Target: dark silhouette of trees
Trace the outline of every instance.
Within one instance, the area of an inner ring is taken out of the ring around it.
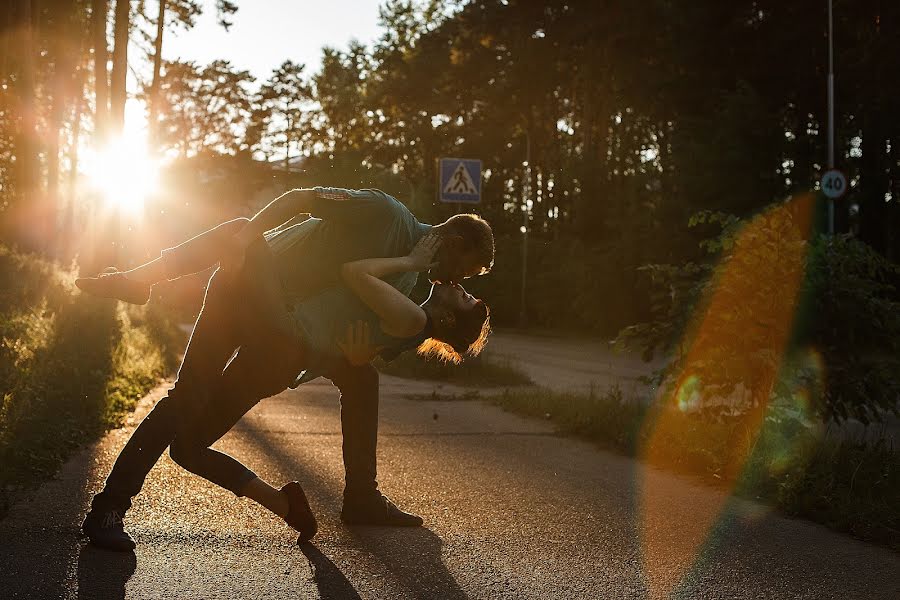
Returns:
[[[40,2],[15,1],[4,6],[0,100],[0,181],[4,194],[3,221],[12,228],[14,208],[48,221],[60,209],[61,183],[78,160],[76,137],[102,133],[110,119],[121,124],[127,61],[143,63],[141,88],[160,149],[184,156],[215,153],[248,156],[289,165],[302,154],[306,175],[293,174],[285,184],[379,185],[410,204],[423,219],[440,220],[457,207],[436,203],[436,159],[447,156],[480,158],[484,163],[483,202],[475,208],[493,222],[502,242],[504,272],[495,274],[497,316],[517,313],[521,225],[528,223],[532,262],[527,283],[529,312],[539,323],[580,325],[589,310],[591,328],[610,333],[649,310],[637,268],[648,263],[702,259],[698,245],[711,231],[685,226],[697,211],[712,210],[745,218],[797,192],[816,189],[826,161],[825,79],[827,60],[825,4],[816,0],[786,3],[769,0],[603,3],[592,0],[389,0],[381,9],[382,36],[372,44],[323,49],[321,67],[304,67],[288,60],[264,82],[222,60],[205,65],[163,61],[166,30],[192,25],[202,6],[195,0]],[[851,233],[894,261],[900,252],[897,148],[900,116],[892,110],[900,53],[895,52],[900,4],[860,0],[851,7],[836,5],[837,161],[852,183],[848,196],[837,203],[837,231]],[[220,0],[215,7],[224,26],[234,18],[235,3]],[[108,16],[112,22],[112,80],[106,72]],[[577,308],[565,316],[552,309],[561,293]],[[143,52],[124,55],[129,29]]]

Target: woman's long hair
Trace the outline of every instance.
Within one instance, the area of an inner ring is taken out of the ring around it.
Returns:
[[[465,357],[474,357],[480,354],[486,344],[490,331],[490,311],[486,304],[480,300],[470,309],[454,311],[455,325],[448,333],[442,333],[442,339],[431,337],[422,342],[417,349],[417,353],[426,358],[435,357],[444,362],[451,362],[458,365]]]

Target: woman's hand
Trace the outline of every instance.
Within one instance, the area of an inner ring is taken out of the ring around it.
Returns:
[[[428,270],[437,264],[434,258],[442,242],[440,235],[434,232],[429,232],[420,239],[410,252],[407,258],[411,270],[419,272]]]
[[[354,323],[347,324],[347,329],[343,340],[337,340],[337,344],[347,359],[352,365],[357,366],[363,365],[369,363],[377,354],[383,348],[372,346],[371,341],[370,328],[368,322],[362,320],[358,320]]]

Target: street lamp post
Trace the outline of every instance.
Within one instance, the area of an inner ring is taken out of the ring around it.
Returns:
[[[526,143],[526,156],[524,164],[523,205],[522,203],[523,223],[521,227],[522,239],[522,262],[520,304],[520,313],[519,318],[521,327],[525,326],[527,317],[526,304],[526,290],[527,270],[528,248],[528,236],[530,208],[529,204],[531,197],[531,190],[530,139],[529,132],[525,131]]]
[[[827,90],[828,114],[828,169],[831,170],[835,168],[835,142],[834,137],[835,133],[834,100],[834,68],[833,45],[833,0],[828,0],[828,67]],[[834,199],[829,197],[828,200],[828,231],[829,235],[834,235]]]

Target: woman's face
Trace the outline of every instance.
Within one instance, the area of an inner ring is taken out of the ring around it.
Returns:
[[[468,310],[474,307],[480,301],[470,294],[468,294],[462,286],[458,284],[447,284],[441,283],[433,285],[431,296],[443,306],[454,311]]]

